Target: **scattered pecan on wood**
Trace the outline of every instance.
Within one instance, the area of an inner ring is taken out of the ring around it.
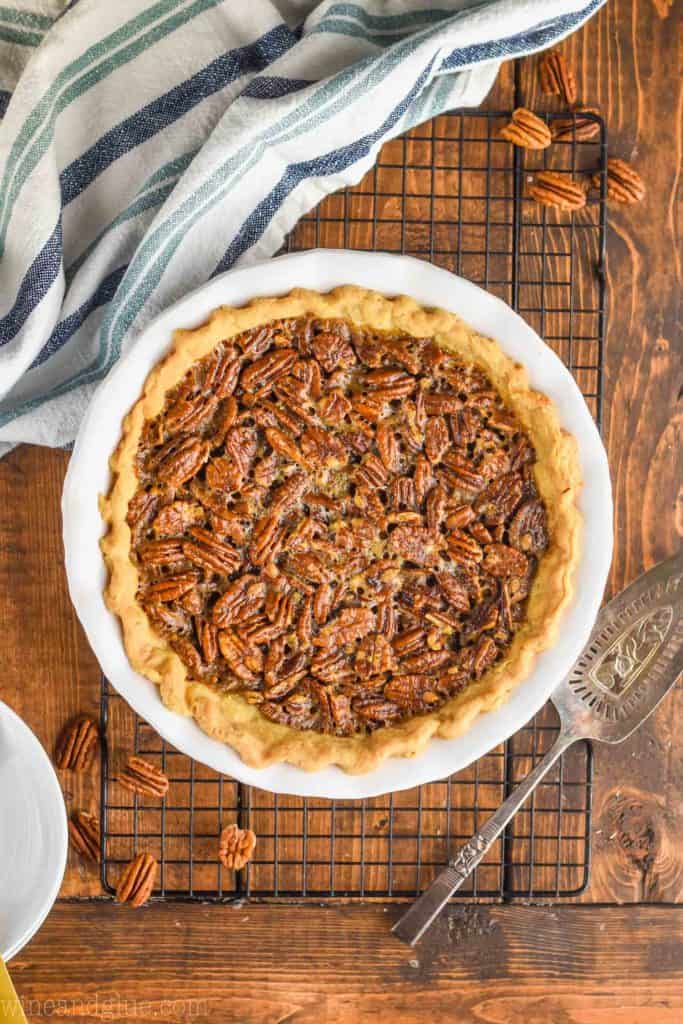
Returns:
[[[609,200],[622,204],[634,204],[642,201],[646,193],[645,184],[636,170],[627,162],[618,158],[609,158],[607,162],[607,196]],[[595,174],[592,179],[592,183],[595,188],[599,189],[601,185],[601,174]]]
[[[70,841],[73,848],[85,859],[99,864],[101,858],[100,841],[100,830],[99,819],[94,815],[82,810],[78,810],[73,813],[68,825]]]
[[[575,77],[564,56],[559,50],[549,50],[542,55],[538,67],[540,85],[543,92],[547,94],[560,96],[567,106],[573,106],[577,99],[577,90]]]
[[[600,123],[589,115],[599,116],[599,109],[588,107],[576,107],[568,117],[552,121],[551,129],[553,141],[558,142],[572,141],[581,142],[586,142],[598,137],[600,133]]]
[[[79,715],[66,724],[59,736],[55,751],[55,763],[59,769],[77,772],[82,772],[88,769],[92,763],[99,737],[99,730],[97,724],[89,715]]]
[[[116,898],[118,902],[127,904],[134,908],[138,908],[148,901],[154,888],[158,867],[157,861],[151,854],[143,852],[138,854],[124,869],[116,891]]]

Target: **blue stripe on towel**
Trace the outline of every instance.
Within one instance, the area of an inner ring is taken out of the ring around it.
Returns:
[[[59,323],[41,351],[28,369],[35,369],[58,351],[80,328],[88,317],[94,310],[111,301],[128,265],[119,267],[102,281],[94,294],[77,310]]]
[[[21,284],[13,307],[0,321],[0,346],[7,344],[17,335],[31,314],[43,299],[58,276],[62,263],[62,230],[61,216],[50,237],[32,262]]]
[[[294,45],[297,37],[285,26],[279,25],[248,46],[221,55],[194,75],[147,105],[103,135],[93,146],[65,168],[60,177],[63,206],[68,205],[100,174],[120,157],[148,140],[188,112],[204,100],[248,72],[262,70]]]

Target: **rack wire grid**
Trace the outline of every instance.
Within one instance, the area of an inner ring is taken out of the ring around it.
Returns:
[[[160,865],[156,899],[209,901],[266,900],[410,899],[422,891],[459,845],[467,841],[549,748],[558,732],[555,712],[549,704],[526,727],[471,766],[446,780],[367,800],[332,800],[277,796],[224,777],[176,751],[140,720],[104,678],[101,691],[102,757],[101,790],[102,846],[101,883],[112,894],[124,864],[141,849],[156,855]],[[300,221],[286,243],[285,251],[322,247],[376,250],[414,255],[465,276],[514,306],[572,371],[599,425],[601,417],[605,287],[604,277],[606,136],[602,119],[594,117],[599,133],[589,142],[570,138],[542,151],[521,150],[501,140],[498,132],[510,114],[465,111],[445,114],[384,145],[375,167],[355,186],[330,196]],[[592,755],[589,743],[579,743],[566,752],[458,893],[458,897],[496,900],[568,897],[582,893],[589,880]],[[573,213],[539,205],[527,195],[528,179],[543,167],[581,179],[597,173],[601,182],[583,210]],[[132,752],[160,766],[171,778],[165,800],[131,794],[115,781],[119,770]],[[254,858],[242,872],[224,870],[216,853],[221,827],[235,821],[258,836]],[[551,124],[572,115],[544,115]]]

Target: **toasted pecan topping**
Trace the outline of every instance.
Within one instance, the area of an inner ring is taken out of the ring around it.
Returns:
[[[154,628],[166,637],[193,677],[222,692],[238,692],[274,723],[343,736],[372,731],[439,707],[497,662],[521,624],[537,561],[549,543],[545,509],[534,487],[532,444],[481,368],[464,363],[429,340],[359,329],[347,322],[304,317],[272,323],[219,343],[168,395],[162,413],[144,426],[138,454],[139,489],[130,502],[131,553],[139,571],[139,600]],[[167,781],[143,762],[130,765],[122,777],[139,791],[162,795]]]

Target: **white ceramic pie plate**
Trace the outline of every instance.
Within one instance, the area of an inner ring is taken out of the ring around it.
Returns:
[[[193,758],[246,783],[279,793],[334,798],[368,797],[440,779],[463,768],[514,733],[538,711],[577,658],[588,637],[601,602],[612,553],[612,498],[606,455],[592,417],[570,372],[528,325],[503,302],[463,279],[420,260],[386,254],[325,250],[317,250],[284,256],[219,276],[159,315],[99,387],[81,426],[65,481],[62,504],[66,566],[72,602],[105,674],[130,705],[172,745]],[[377,770],[360,776],[349,775],[333,766],[310,774],[285,763],[262,769],[249,768],[231,748],[206,736],[194,722],[164,708],[155,686],[132,669],[124,652],[118,619],[107,610],[102,596],[107,576],[98,545],[103,529],[96,498],[109,489],[110,476],[106,460],[119,441],[122,419],[139,395],[148,371],[168,350],[175,327],[192,328],[204,322],[211,311],[221,304],[240,305],[254,297],[284,294],[298,286],[325,292],[341,284],[355,284],[388,294],[408,294],[424,305],[444,307],[460,315],[479,332],[495,338],[507,353],[527,367],[532,385],[555,400],[563,424],[578,440],[584,483],[579,505],[584,518],[584,549],[576,580],[577,599],[566,612],[557,644],[538,658],[534,670],[502,708],[479,717],[464,736],[451,740],[434,740],[417,759],[388,759]]]
[[[57,897],[65,869],[68,841],[65,805],[55,772],[42,746],[26,724],[5,704],[0,701],[0,955],[6,962],[27,943],[42,923]]]

